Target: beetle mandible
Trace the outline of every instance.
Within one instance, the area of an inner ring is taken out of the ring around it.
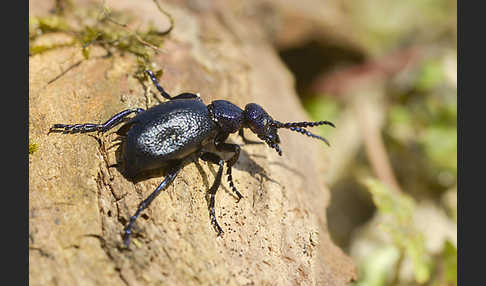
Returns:
[[[152,201],[173,182],[178,173],[182,169],[184,160],[193,155],[205,161],[217,164],[219,168],[214,181],[208,192],[209,198],[209,212],[211,223],[220,237],[223,232],[216,219],[215,210],[215,195],[220,185],[225,162],[227,169],[227,178],[231,189],[238,197],[238,201],[243,197],[234,185],[232,178],[232,166],[237,162],[240,152],[240,146],[236,144],[226,143],[229,134],[238,132],[243,139],[245,143],[258,143],[246,139],[243,132],[244,128],[248,128],[270,147],[276,150],[278,154],[282,155],[279,143],[278,129],[283,128],[298,132],[307,136],[321,140],[330,145],[326,139],[312,133],[304,128],[322,125],[328,125],[335,127],[333,123],[327,121],[283,123],[273,119],[262,107],[254,103],[247,104],[243,110],[231,102],[224,100],[216,100],[205,106],[198,94],[188,93],[183,93],[173,97],[166,92],[159,83],[152,71],[146,71],[151,80],[163,97],[169,100],[148,109],[136,108],[124,110],[114,115],[103,124],[86,123],[82,124],[53,124],[48,133],[55,132],[61,132],[65,134],[96,132],[104,133],[121,123],[126,122],[116,133],[125,138],[122,160],[125,167],[125,174],[129,179],[145,171],[162,168],[167,168],[167,175],[158,187],[144,200],[140,203],[134,215],[130,219],[124,231],[123,243],[128,247],[133,226],[140,213],[149,206]],[[228,160],[224,160],[217,154],[204,149],[212,143],[218,151],[234,153]],[[131,118],[127,117],[132,114],[136,114]]]

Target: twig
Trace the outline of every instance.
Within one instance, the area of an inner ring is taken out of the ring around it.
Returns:
[[[382,181],[397,191],[400,191],[400,187],[394,175],[384,143],[381,134],[380,126],[377,124],[377,120],[373,120],[373,112],[378,113],[382,116],[384,112],[379,108],[377,103],[373,104],[375,96],[370,96],[370,94],[357,94],[354,98],[352,103],[357,115],[363,137],[366,153],[372,167],[377,177]],[[381,93],[383,91],[378,88],[379,84],[369,91]],[[383,96],[378,96],[378,98],[383,98]]]
[[[161,8],[157,0],[153,0],[160,12],[164,14],[167,18],[168,17],[170,23],[170,27],[165,31],[163,32],[159,32],[156,34],[161,35],[165,35],[170,33],[174,27],[175,24],[174,21],[173,17],[167,12]]]
[[[103,1],[103,8],[102,10],[103,18],[112,23],[123,28],[124,29],[134,36],[137,40],[138,41],[144,45],[149,47],[158,52],[162,51],[156,46],[142,39],[136,32],[137,31],[133,31],[127,26],[129,25],[118,22],[111,17],[109,9],[107,9],[105,5],[105,1]],[[154,1],[160,12],[167,16],[169,20],[170,24],[170,27],[165,31],[155,33],[158,35],[164,35],[169,34],[172,30],[174,26],[174,20],[172,16],[167,12],[160,7],[159,3],[155,0]]]
[[[63,71],[57,76],[48,82],[47,85],[51,84],[52,83],[61,77],[69,71],[74,68],[78,66],[82,63],[82,60],[81,60],[77,62],[72,65],[65,70]]]

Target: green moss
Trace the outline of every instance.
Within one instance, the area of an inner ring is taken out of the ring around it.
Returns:
[[[29,54],[32,55],[38,54],[50,50],[62,47],[71,46],[75,44],[77,42],[73,41],[66,41],[68,42],[60,43],[54,43],[40,44],[33,42],[29,43]]]
[[[29,143],[29,155],[31,155],[35,153],[38,149],[38,144],[36,143]]]
[[[32,39],[42,34],[52,32],[67,31],[70,29],[67,23],[64,18],[57,15],[49,15],[51,16],[37,17],[33,16],[29,17],[29,38]]]
[[[61,1],[57,1],[56,9],[56,13],[52,15],[41,17],[29,17],[29,37],[30,43],[29,50],[31,56],[37,54],[53,49],[68,45],[80,45],[82,54],[86,60],[90,58],[91,54],[91,47],[95,45],[103,47],[107,52],[108,56],[116,52],[127,52],[136,56],[140,67],[136,70],[146,69],[150,67],[154,54],[157,53],[162,46],[164,41],[164,35],[168,34],[173,28],[173,19],[168,13],[161,9],[156,0],[154,2],[160,12],[168,17],[171,23],[171,27],[166,31],[160,31],[156,30],[155,26],[151,25],[144,32],[132,31],[123,23],[128,23],[132,20],[130,15],[126,13],[114,12],[106,6],[100,11],[99,6],[95,6],[81,9],[76,7],[69,2]],[[74,36],[74,41],[68,44],[36,45],[34,40],[41,35],[53,32],[64,32]]]

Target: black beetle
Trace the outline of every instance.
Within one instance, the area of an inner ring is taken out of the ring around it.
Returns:
[[[172,97],[160,86],[152,71],[148,70],[146,72],[163,97],[170,100],[146,110],[139,108],[125,110],[116,114],[103,124],[54,124],[48,132],[61,132],[65,134],[83,133],[96,131],[104,133],[122,122],[126,122],[116,133],[125,137],[125,145],[122,159],[127,177],[132,178],[142,172],[165,167],[168,171],[164,180],[145,200],[141,202],[125,229],[124,238],[125,245],[129,246],[131,230],[135,221],[142,211],[147,208],[157,195],[171,184],[183,166],[184,160],[190,156],[195,154],[197,158],[220,165],[214,182],[209,191],[209,208],[211,223],[220,236],[223,232],[216,219],[214,207],[214,197],[220,185],[224,163],[227,165],[227,176],[231,189],[238,197],[238,201],[243,197],[235,187],[232,178],[232,167],[239,158],[240,146],[236,144],[225,143],[230,133],[239,132],[245,143],[257,143],[246,139],[243,132],[243,128],[248,128],[269,146],[277,151],[280,156],[282,152],[279,146],[280,141],[277,131],[280,127],[289,129],[323,141],[329,145],[327,140],[308,131],[303,128],[327,124],[334,128],[334,124],[328,121],[283,123],[275,120],[260,106],[254,103],[247,104],[243,110],[229,101],[217,100],[206,106],[197,94],[185,93]],[[217,154],[204,150],[212,143],[218,151],[234,153],[232,157],[225,161]],[[132,119],[127,118],[132,112],[136,114]]]

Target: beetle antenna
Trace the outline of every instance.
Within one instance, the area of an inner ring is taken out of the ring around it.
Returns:
[[[335,126],[332,122],[326,121],[306,122],[295,122],[283,123],[276,121],[274,121],[273,124],[274,125],[278,128],[286,128],[288,129],[292,127],[312,127],[322,125],[329,125],[335,128]]]
[[[329,146],[330,146],[330,144],[327,139],[324,138],[318,135],[316,135],[307,130],[303,128],[295,127],[290,127],[289,130],[298,132],[307,136],[318,139],[324,142]]]
[[[301,127],[310,127],[322,125],[329,125],[333,127],[335,127],[335,125],[331,122],[327,121],[307,122],[295,122],[283,123],[276,121],[275,120],[272,124],[278,128],[284,128],[288,129],[292,131],[295,131],[310,137],[318,139],[324,142],[329,146],[330,146],[330,144],[328,140],[307,130]]]

